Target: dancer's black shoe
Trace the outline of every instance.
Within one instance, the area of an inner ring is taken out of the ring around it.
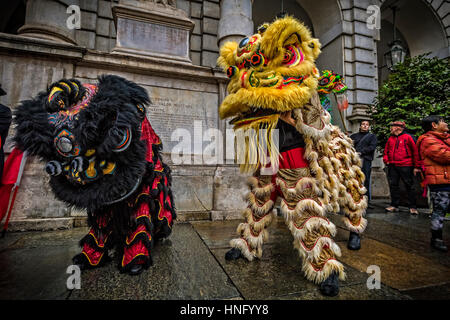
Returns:
[[[350,234],[347,246],[349,250],[359,250],[361,247],[361,239],[359,234],[354,232],[350,232]]]
[[[339,277],[337,272],[334,272],[329,275],[329,277],[320,284],[320,291],[323,295],[332,297],[338,295],[339,293]]]
[[[241,251],[237,248],[232,248],[232,249],[228,251],[225,255],[225,259],[228,260],[234,260],[238,259],[242,257],[242,255]]]

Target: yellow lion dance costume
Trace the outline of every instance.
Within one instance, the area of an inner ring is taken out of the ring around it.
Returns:
[[[314,62],[320,53],[320,42],[313,38],[308,28],[294,18],[287,16],[261,26],[256,34],[244,39],[238,44],[234,42],[226,42],[221,49],[218,64],[226,71],[229,78],[228,95],[219,108],[219,114],[222,119],[230,117],[236,133],[250,131],[254,134],[247,134],[243,144],[237,146],[244,149],[245,159],[241,165],[241,171],[254,173],[249,179],[250,192],[247,197],[248,206],[244,213],[245,222],[240,224],[237,231],[240,237],[231,241],[232,248],[226,255],[227,261],[243,257],[250,261],[262,256],[262,246],[268,237],[267,228],[274,219],[273,207],[277,198],[281,196],[281,209],[286,223],[294,237],[294,245],[302,258],[302,269],[308,279],[320,285],[323,294],[332,296],[339,293],[339,280],[345,280],[344,266],[335,259],[341,255],[340,249],[332,239],[336,232],[336,226],[326,218],[326,213],[343,211],[345,224],[351,232],[348,244],[349,249],[360,249],[360,236],[368,222],[363,217],[367,204],[363,183],[365,178],[360,168],[361,161],[353,146],[352,140],[330,123],[330,114],[322,108],[317,91],[319,74]],[[276,142],[272,137],[273,128],[280,133],[278,148],[273,148]],[[270,163],[279,169],[271,174],[262,171]],[[262,148],[263,142],[269,146],[270,150]]]

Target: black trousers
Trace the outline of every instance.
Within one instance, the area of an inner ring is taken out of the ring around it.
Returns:
[[[391,206],[398,207],[400,202],[400,189],[399,185],[400,179],[404,182],[407,194],[408,194],[408,200],[409,208],[416,208],[416,195],[413,188],[414,180],[414,176],[413,171],[414,167],[402,167],[391,165],[389,165],[388,170],[388,178],[390,190],[391,198]]]
[[[370,186],[371,178],[371,174],[372,160],[363,159],[362,170],[365,176],[364,186],[367,190],[367,192],[366,194],[368,198],[368,200],[371,200],[371,184]]]

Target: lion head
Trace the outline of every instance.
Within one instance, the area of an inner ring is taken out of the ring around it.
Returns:
[[[320,53],[320,42],[316,39],[312,38],[310,30],[302,23],[293,17],[288,16],[276,20],[270,24],[264,24],[258,28],[258,33],[241,40],[239,44],[235,42],[228,42],[221,48],[218,63],[227,73],[230,80],[228,87],[228,95],[224,100],[219,109],[220,118],[234,117],[231,122],[236,128],[251,127],[259,123],[276,122],[280,114],[300,107],[307,103],[317,88],[319,74],[314,62]]]

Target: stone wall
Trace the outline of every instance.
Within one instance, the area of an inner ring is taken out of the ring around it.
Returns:
[[[8,95],[0,98],[0,102],[14,108],[22,100],[31,98],[50,84],[62,78],[75,78],[87,83],[94,83],[100,74],[114,74],[122,76],[141,85],[149,92],[152,102],[149,106],[147,115],[156,132],[160,134],[165,147],[163,157],[173,170],[173,188],[180,221],[190,220],[238,218],[240,210],[245,204],[242,198],[245,188],[245,179],[238,174],[238,169],[232,165],[208,165],[203,162],[187,165],[173,165],[170,152],[176,141],[172,141],[171,134],[177,127],[192,132],[193,120],[202,124],[203,129],[220,127],[217,112],[218,104],[223,98],[226,79],[222,73],[217,73],[211,68],[174,62],[161,63],[158,59],[146,57],[138,57],[102,52],[65,44],[56,44],[47,40],[29,39],[19,36],[0,34],[0,80]],[[86,214],[71,209],[59,201],[55,199],[48,185],[48,177],[43,170],[43,164],[38,159],[30,158],[25,168],[22,184],[14,207],[10,230],[56,228],[79,223],[79,217]],[[177,124],[163,122],[171,119]],[[6,152],[11,150],[10,139]],[[14,128],[11,129],[10,138],[14,133]]]
[[[193,64],[211,67],[215,67],[219,49],[217,45],[217,32],[220,15],[219,0],[177,0],[177,8],[181,9],[187,13],[189,18],[195,23],[195,27],[191,36],[191,42],[190,53]],[[105,52],[110,52],[115,46],[116,33],[113,18],[111,11],[111,7],[118,0],[80,0],[81,14],[81,29],[76,31],[76,40],[78,45]]]

